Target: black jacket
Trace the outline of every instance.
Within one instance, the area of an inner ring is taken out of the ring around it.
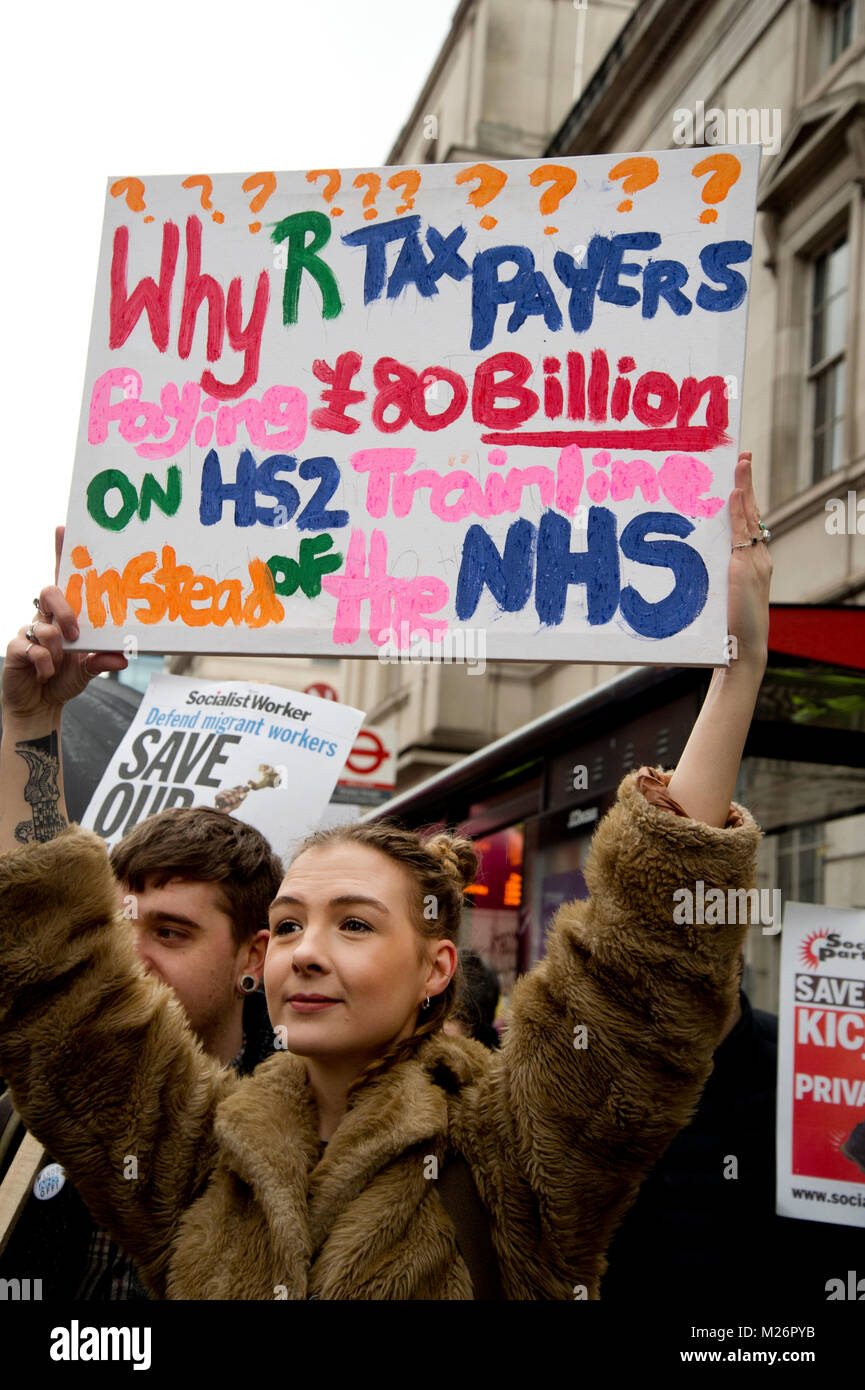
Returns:
[[[856,1268],[865,1274],[865,1232],[860,1228],[781,1217],[775,1214],[776,1146],[777,1016],[753,1009],[742,992],[742,1017],[714,1054],[714,1067],[691,1123],[680,1131],[642,1186],[637,1199],[614,1238],[608,1252],[609,1269],[601,1285],[601,1299],[611,1304],[677,1301],[702,1307],[711,1301],[752,1306],[755,1316],[767,1300],[788,1299],[794,1309],[826,1301],[826,1282]]]

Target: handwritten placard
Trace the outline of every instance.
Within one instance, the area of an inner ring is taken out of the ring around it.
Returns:
[[[81,646],[149,650],[363,655],[411,653],[419,643],[456,658],[469,633],[483,633],[490,658],[715,664],[725,662],[729,495],[737,450],[759,146],[543,161],[110,180],[60,584],[81,614]]]

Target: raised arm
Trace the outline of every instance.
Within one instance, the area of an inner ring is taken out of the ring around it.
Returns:
[[[772,564],[766,544],[750,542],[760,534],[760,515],[753,488],[750,453],[739,456],[735,474],[735,487],[730,498],[732,548],[728,579],[728,632],[736,641],[731,665],[715,669],[705,702],[669,784],[669,794],[690,817],[715,827],[725,824],[751,719],[767,661],[769,612],[768,603]]]
[[[124,669],[128,662],[120,652],[94,653],[64,652],[62,639],[77,640],[78,628],[74,612],[55,583],[42,589],[31,624],[23,626],[7,647],[2,676],[2,741],[0,745],[0,854],[32,840],[51,840],[68,822],[64,796],[61,748],[61,722],[64,703],[82,693],[92,678],[105,671]],[[55,536],[57,565],[60,557],[64,528],[58,527]]]
[[[716,675],[675,774],[657,773],[684,815],[648,801],[638,771],[623,779],[616,804],[598,827],[584,871],[591,897],[561,906],[550,930],[545,958],[514,988],[511,1025],[488,1089],[471,1118],[482,1180],[484,1143],[509,1156],[515,1167],[513,1190],[484,1194],[493,1212],[524,1203],[524,1182],[532,1189],[537,1237],[531,1258],[550,1275],[552,1289],[571,1288],[597,1298],[609,1242],[646,1174],[692,1114],[712,1067],[712,1055],[736,998],[738,958],[748,923],[740,893],[730,914],[730,891],[753,885],[760,830],[746,810],[729,803],[766,658],[770,564],[763,544],[731,551],[728,629],[739,641],[739,659]],[[757,532],[756,510],[751,510],[750,456],[741,457],[731,504],[734,545]],[[723,907],[700,922],[686,909],[702,879],[704,899],[716,903],[709,890],[722,889]]]

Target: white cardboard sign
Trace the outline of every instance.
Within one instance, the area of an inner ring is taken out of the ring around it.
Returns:
[[[82,647],[144,650],[372,655],[425,642],[458,656],[468,630],[484,632],[490,658],[705,664],[725,663],[730,491],[737,452],[759,145],[540,161],[110,180],[60,583],[81,613]]]

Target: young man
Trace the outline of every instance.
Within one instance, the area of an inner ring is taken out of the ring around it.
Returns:
[[[245,1073],[273,1051],[273,1037],[261,992],[257,993],[269,937],[266,925],[268,908],[281,883],[282,867],[265,838],[254,828],[212,808],[173,808],[139,823],[112,851],[111,862],[122,892],[122,914],[134,924],[137,950],[146,970],[174,990],[205,1050]]]
[[[144,970],[173,990],[206,1051],[245,1074],[273,1051],[274,1037],[259,984],[268,940],[267,910],[282,880],[282,866],[264,837],[252,827],[210,808],[175,808],[152,817],[136,826],[111,854],[118,881],[118,913],[129,923]],[[117,654],[84,655],[63,650],[61,634],[73,637],[74,617],[60,590],[52,585],[41,592],[37,620],[8,645],[2,684],[3,730],[0,757],[0,837],[6,847],[34,838],[50,839],[68,824],[63,794],[60,731],[63,703],[81,692],[100,670],[119,669],[126,660]],[[0,1278],[41,1280],[42,1298],[144,1298],[127,1258],[94,1222],[80,1199],[47,1156],[0,1261]],[[130,1154],[129,1181],[136,1181],[134,1154]],[[8,1147],[3,1166],[8,1167],[17,1138]]]

